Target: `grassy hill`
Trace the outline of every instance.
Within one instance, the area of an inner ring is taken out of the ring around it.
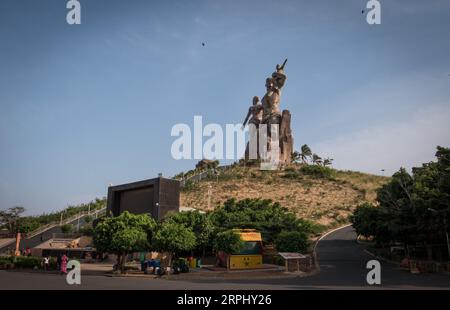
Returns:
[[[223,171],[217,176],[211,176],[196,183],[190,182],[182,189],[180,202],[182,207],[189,207],[204,210],[211,209],[230,198],[242,199],[247,198],[253,198],[270,199],[293,211],[299,217],[311,220],[319,224],[329,227],[335,226],[346,222],[348,217],[356,206],[364,202],[375,202],[376,189],[389,180],[389,178],[357,172],[347,171],[340,171],[320,166],[317,173],[316,167],[297,164],[280,171],[262,171],[255,167],[246,167],[237,165],[227,170]]]

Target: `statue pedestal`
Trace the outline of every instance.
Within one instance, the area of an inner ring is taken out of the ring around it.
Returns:
[[[292,163],[292,154],[294,150],[294,144],[291,127],[291,114],[289,110],[283,110],[282,115],[279,134],[280,134],[279,145],[280,143],[280,156],[279,160],[281,165],[286,165]]]
[[[249,143],[247,143],[245,154],[244,158],[246,163],[260,163],[261,169],[266,170],[273,170],[281,166],[290,164],[292,161],[292,153],[294,149],[293,144],[293,139],[291,127],[291,115],[289,110],[283,110],[281,117],[281,121],[279,125],[279,152],[278,162],[269,161],[267,162],[263,162],[258,151],[258,159],[249,159]],[[259,150],[259,135],[256,136],[258,148]]]

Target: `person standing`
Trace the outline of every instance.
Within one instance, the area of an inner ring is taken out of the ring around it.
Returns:
[[[47,255],[46,257],[44,257],[43,261],[43,265],[44,271],[47,271],[49,268],[49,263],[50,259]]]
[[[61,271],[63,274],[67,274],[67,268],[68,256],[67,258],[66,254],[63,254],[61,258]]]
[[[56,266],[58,271],[61,271],[61,260],[62,262],[61,258],[61,254],[58,254],[57,259],[57,266]]]

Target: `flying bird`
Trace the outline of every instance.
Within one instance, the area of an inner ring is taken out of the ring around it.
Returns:
[[[206,43],[202,42],[202,46],[205,46],[205,44]]]

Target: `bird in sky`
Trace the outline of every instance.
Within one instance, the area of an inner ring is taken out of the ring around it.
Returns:
[[[205,46],[205,44],[206,43],[202,42],[202,46]]]

